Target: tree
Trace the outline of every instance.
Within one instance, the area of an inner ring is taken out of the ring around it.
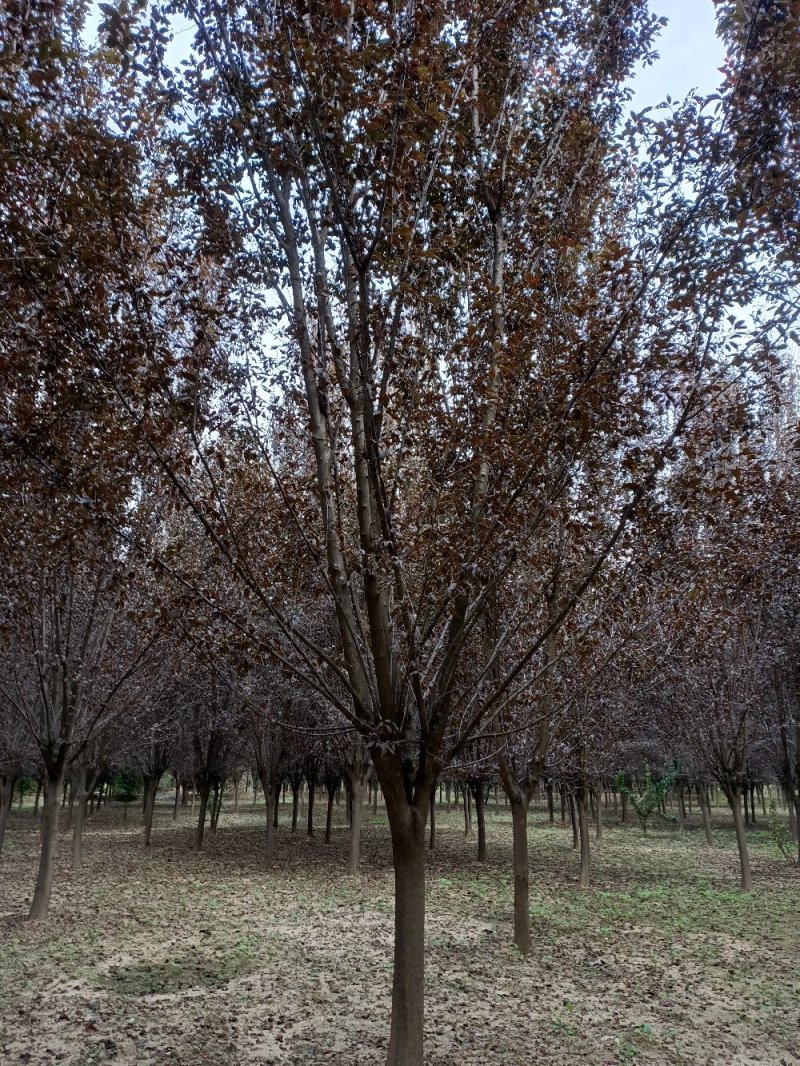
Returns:
[[[729,368],[754,377],[772,357],[774,336],[792,311],[755,287],[766,261],[779,279],[791,272],[780,230],[757,225],[758,204],[744,204],[742,226],[730,224],[743,152],[755,160],[760,142],[728,119],[739,82],[734,79],[716,115],[694,98],[660,121],[640,115],[621,133],[626,78],[648,51],[655,24],[639,0],[591,3],[579,12],[548,4],[337,5],[326,1],[267,10],[189,0],[151,11],[145,38],[126,9],[108,14],[105,31],[116,48],[154,43],[147,86],[135,80],[130,55],[113,76],[110,100],[139,101],[109,145],[125,159],[127,181],[87,213],[104,254],[97,269],[71,264],[67,277],[113,279],[100,310],[127,331],[118,353],[82,289],[68,306],[83,307],[81,377],[101,412],[139,444],[203,533],[237,590],[228,599],[199,592],[264,661],[285,670],[352,723],[372,757],[389,816],[397,885],[390,1064],[422,1063],[425,825],[436,780],[528,690],[530,669],[653,500],[689,424],[730,382]],[[520,641],[512,641],[523,607],[512,595],[519,566],[544,582],[551,570],[546,546],[566,493],[576,564],[550,612]],[[193,19],[197,60],[180,75],[162,62],[172,10]],[[292,539],[306,554],[305,591],[333,628],[297,609],[295,552],[278,550]],[[26,276],[14,304],[21,317],[51,284]],[[268,498],[268,537],[259,530],[251,500]],[[494,639],[484,641],[486,610],[500,605]],[[732,305],[748,306],[752,324],[723,317]],[[184,213],[164,240],[170,202]]]

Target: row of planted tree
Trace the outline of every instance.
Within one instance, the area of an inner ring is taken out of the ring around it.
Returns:
[[[749,781],[779,784],[797,814],[800,791],[798,696],[800,476],[796,383],[800,93],[793,5],[715,0],[726,55],[718,92],[633,114],[631,78],[652,57],[660,23],[643,0],[519,0],[231,2],[180,0],[105,5],[95,34],[79,0],[37,0],[0,6],[0,741],[5,781],[24,768],[45,780],[41,861],[31,914],[46,914],[64,780],[73,780],[80,820],[93,774],[106,765],[138,766],[151,791],[166,766],[194,777],[203,808],[222,766],[255,765],[269,807],[282,766],[342,748],[357,820],[367,761],[378,780],[389,824],[397,888],[389,1066],[423,1064],[425,862],[432,795],[445,776],[498,778],[512,808],[516,939],[527,950],[528,810],[536,787],[552,778],[573,794],[582,826],[593,781],[676,763],[694,784],[716,782],[731,806],[748,885],[742,798]]]

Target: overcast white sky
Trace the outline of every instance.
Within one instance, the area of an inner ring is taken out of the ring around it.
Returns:
[[[714,91],[723,79],[719,71],[724,59],[724,48],[715,33],[714,6],[712,0],[651,0],[651,9],[654,14],[667,17],[670,23],[661,31],[655,46],[661,58],[652,66],[641,70],[635,82],[635,98],[632,105],[636,111],[661,102],[667,94],[678,100],[694,88],[705,94]]]

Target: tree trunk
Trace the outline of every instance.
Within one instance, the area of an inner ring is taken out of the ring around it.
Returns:
[[[732,809],[741,869],[741,886],[743,891],[750,891],[752,887],[752,879],[750,867],[748,846],[742,810],[742,792],[737,789],[726,790],[726,797]],[[748,800],[745,796],[745,805]]]
[[[215,790],[213,794],[210,824],[211,832],[216,834],[222,804],[224,783],[220,782]]]
[[[34,820],[37,816],[42,792],[42,781],[37,779],[37,786],[34,804],[32,814]]]
[[[628,796],[624,791],[621,795],[621,820],[622,824],[627,824],[628,802]]]
[[[523,795],[507,795],[511,806],[512,820],[513,864],[513,894],[514,944],[523,955],[529,954],[531,945],[529,901],[529,863],[527,821],[529,808]]]
[[[351,816],[350,841],[348,871],[350,875],[357,876],[359,872],[360,856],[360,845],[362,814],[363,790],[363,780],[360,773],[354,773],[350,780]]]
[[[398,811],[384,790],[390,824],[395,877],[395,931],[391,1026],[387,1066],[423,1066],[424,1004],[425,860],[425,816],[400,799]]]
[[[0,858],[2,855],[3,843],[8,821],[16,778],[10,774],[0,782]]]
[[[379,784],[375,780],[374,787],[372,803],[372,811],[373,817],[377,816],[378,812]]]
[[[576,812],[576,807],[575,798],[572,792],[569,792],[568,799],[573,840],[572,846],[575,851],[579,848],[579,833],[578,820]]]
[[[72,842],[72,871],[78,871],[82,870],[82,845],[83,831],[85,823],[88,797],[86,793],[87,781],[87,774],[84,768],[77,770],[72,783],[72,791],[77,793],[74,811]]]
[[[701,811],[706,842],[709,846],[714,846],[714,840],[711,828],[710,817],[710,809],[706,787],[701,784],[698,788],[698,799]]]
[[[195,835],[194,845],[194,849],[197,853],[202,850],[205,827],[206,815],[210,791],[210,785],[206,784],[201,784],[200,789],[200,803],[198,819]],[[192,805],[194,802],[194,790],[193,788],[192,799]]]
[[[144,846],[149,848],[153,821],[156,793],[158,782],[157,778],[147,777],[145,781],[144,833]]]
[[[292,781],[291,787],[292,789],[292,813],[291,832],[296,834],[297,827],[299,804],[299,796],[300,784]]]
[[[308,783],[308,798],[307,821],[307,836],[313,838],[314,834],[314,823],[315,787],[313,783]]]
[[[580,888],[588,888],[590,884],[590,847],[588,797],[588,790],[584,784],[580,784],[577,789],[577,807],[580,843]]]
[[[43,806],[41,833],[41,847],[39,864],[34,893],[29,914],[30,920],[41,920],[47,916],[51,896],[55,862],[58,844],[59,814],[59,798],[63,788],[63,769],[48,777]]]
[[[548,780],[546,784],[546,788],[548,812],[549,821],[552,825],[554,821],[554,808],[553,785],[552,780]]]
[[[475,810],[478,829],[478,862],[485,862],[487,857],[485,819],[484,800],[484,785],[482,781],[478,781],[469,785],[475,802]]]
[[[172,820],[177,821],[178,817],[178,813],[180,794],[180,785],[176,776],[175,789],[175,796],[174,800]]]
[[[596,838],[598,841],[602,839],[603,823],[602,798],[602,792],[599,787],[596,793]]]
[[[272,783],[267,779],[263,779],[262,786],[265,802],[266,829],[265,852],[265,864],[267,869],[271,868],[274,860],[275,846],[275,837],[274,814],[277,807],[278,790],[280,786],[279,779]]]
[[[331,788],[328,786],[327,791],[328,798],[327,803],[325,836],[325,844],[329,844],[331,839],[332,817],[336,794],[336,787]]]
[[[429,848],[432,852],[435,847],[436,816],[435,807],[435,789],[431,794],[429,818],[430,818],[429,843]]]

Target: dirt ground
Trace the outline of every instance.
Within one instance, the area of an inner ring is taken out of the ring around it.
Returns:
[[[188,811],[174,824],[166,802],[158,809],[151,849],[143,849],[137,811],[101,810],[86,831],[84,870],[76,876],[68,870],[68,840],[64,837],[50,920],[45,924],[23,922],[35,876],[37,833],[29,812],[14,813],[0,870],[0,1064],[145,1066],[304,1066],[365,1066],[382,1063],[388,1034],[392,956],[392,885],[388,833],[383,817],[365,816],[360,879],[346,877],[347,828],[338,823],[330,846],[280,827],[276,868],[263,870],[262,808],[241,807],[237,817],[225,810],[202,855],[193,854]],[[529,958],[520,957],[511,944],[511,818],[502,810],[489,812],[489,862],[477,864],[475,838],[465,840],[461,812],[440,813],[428,877],[426,1061],[431,1066],[615,1066],[622,1063],[736,1066],[800,1064],[800,872],[777,854],[765,826],[751,833],[755,890],[749,897],[738,892],[735,844],[722,809],[716,824],[717,847],[709,850],[698,827],[681,835],[663,828],[643,839],[638,827],[606,825],[602,842],[593,845],[593,889],[581,893],[569,829],[536,810],[531,827],[531,908],[535,946]]]

